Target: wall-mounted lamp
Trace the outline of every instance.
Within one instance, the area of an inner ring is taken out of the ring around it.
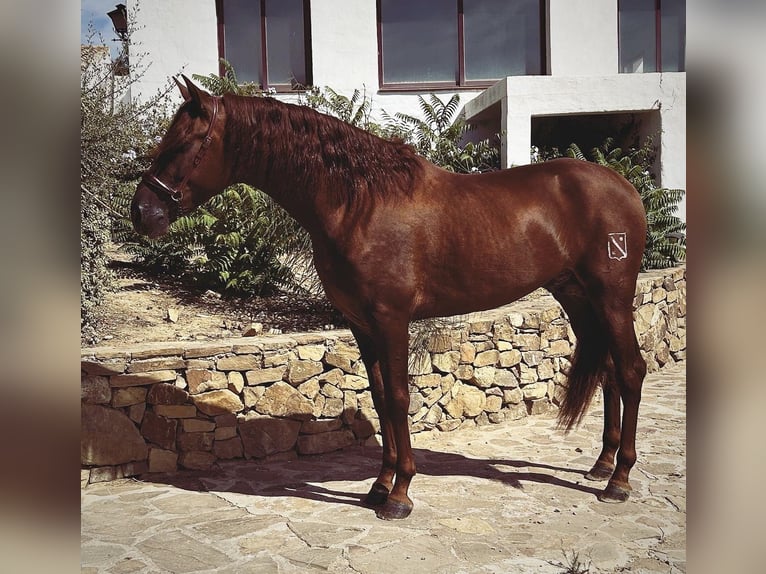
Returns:
[[[113,24],[114,29],[122,41],[126,42],[128,39],[127,35],[128,33],[127,14],[126,5],[121,3],[116,5],[115,9],[107,13]]]
[[[129,69],[128,46],[129,40],[128,33],[127,12],[125,4],[120,3],[116,5],[115,9],[107,13],[113,24],[114,29],[122,43],[122,49],[120,54],[114,63],[114,74],[117,76],[125,76],[129,75]]]

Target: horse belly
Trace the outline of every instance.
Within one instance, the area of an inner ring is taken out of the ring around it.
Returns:
[[[559,256],[549,257],[542,261],[536,261],[527,254],[514,257],[513,253],[502,254],[497,251],[491,256],[480,257],[474,252],[469,255],[459,250],[446,256],[450,263],[433,269],[429,274],[431,278],[423,288],[420,298],[421,302],[416,312],[417,318],[466,314],[495,308],[512,302],[526,295],[545,284],[565,270],[565,263]]]
[[[463,193],[459,202],[442,202],[428,213],[429,219],[419,222],[424,228],[431,227],[425,234],[421,274],[428,278],[421,295],[422,303],[417,314],[430,315],[461,314],[490,309],[507,304],[543,286],[564,272],[571,271],[591,240],[592,229],[587,217],[581,213],[578,221],[573,221],[572,194],[561,192],[560,185],[547,181],[532,181],[522,189],[508,190],[503,186],[486,184]],[[466,179],[461,181],[482,183],[481,179]],[[496,183],[504,182],[501,172]]]

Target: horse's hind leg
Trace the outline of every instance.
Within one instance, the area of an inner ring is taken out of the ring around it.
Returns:
[[[602,439],[602,450],[594,465],[585,476],[588,480],[601,481],[609,479],[613,474],[615,467],[614,460],[620,444],[621,431],[620,416],[620,395],[614,379],[613,368],[610,378],[604,381],[602,386],[604,405],[604,427]]]
[[[569,375],[569,387],[559,415],[564,426],[570,428],[579,422],[596,387],[601,383],[604,393],[604,424],[602,452],[586,477],[596,480],[610,479],[606,488],[599,498],[604,501],[622,502],[628,499],[630,490],[629,474],[636,460],[635,442],[641,389],[647,367],[640,353],[633,326],[632,304],[634,293],[634,282],[620,282],[613,286],[596,285],[596,280],[586,287],[573,277],[548,287],[568,314],[578,341]],[[622,405],[622,420],[620,420],[620,401]]]
[[[557,285],[548,285],[549,289],[565,310],[577,339],[577,345],[569,375],[569,389],[560,413],[562,425],[569,428],[579,421],[597,385],[601,385],[604,397],[604,425],[602,437],[602,450],[591,470],[584,476],[591,480],[605,480],[612,476],[615,466],[614,461],[620,442],[620,396],[615,383],[614,366],[609,353],[605,329],[603,324],[588,298],[584,289],[573,276],[564,281],[559,281]]]
[[[386,503],[389,494],[393,486],[397,460],[396,446],[386,408],[384,387],[379,358],[372,339],[353,325],[351,329],[357,341],[363,362],[367,371],[372,393],[373,403],[379,418],[383,445],[383,454],[381,470],[364,501],[368,506],[380,506]]]
[[[614,364],[617,385],[623,406],[622,429],[616,467],[605,490],[599,498],[604,501],[622,502],[628,499],[630,490],[629,474],[637,459],[635,444],[639,406],[641,398],[641,391],[646,370],[646,364],[641,355],[634,331],[632,309],[633,289],[626,291],[620,296],[616,294],[605,302],[603,309],[605,325],[609,336],[610,350]]]

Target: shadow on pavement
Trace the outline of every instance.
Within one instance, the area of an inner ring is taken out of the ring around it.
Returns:
[[[303,456],[289,460],[240,459],[220,462],[214,468],[204,471],[184,470],[174,474],[148,474],[141,476],[141,481],[174,486],[185,490],[201,492],[215,491],[265,497],[297,497],[315,501],[364,507],[363,500],[372,482],[378,473],[382,450],[378,447],[351,447],[344,450],[321,455]],[[416,484],[419,476],[447,477],[452,476],[465,476],[500,482],[517,489],[524,489],[524,483],[541,483],[591,494],[595,497],[601,490],[595,482],[593,487],[580,483],[588,469],[555,466],[522,460],[474,458],[458,454],[419,448],[413,448],[419,473],[412,482]],[[357,483],[348,491],[349,484],[337,485],[337,483]],[[449,489],[449,482],[445,481],[444,488]]]

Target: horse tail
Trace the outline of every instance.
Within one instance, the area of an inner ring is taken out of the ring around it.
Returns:
[[[569,316],[570,322],[577,339],[569,370],[567,374],[567,385],[559,406],[558,419],[558,426],[568,431],[581,422],[599,385],[614,384],[614,366],[609,349],[609,342],[606,331],[589,301],[581,299],[573,300],[557,296]]]

